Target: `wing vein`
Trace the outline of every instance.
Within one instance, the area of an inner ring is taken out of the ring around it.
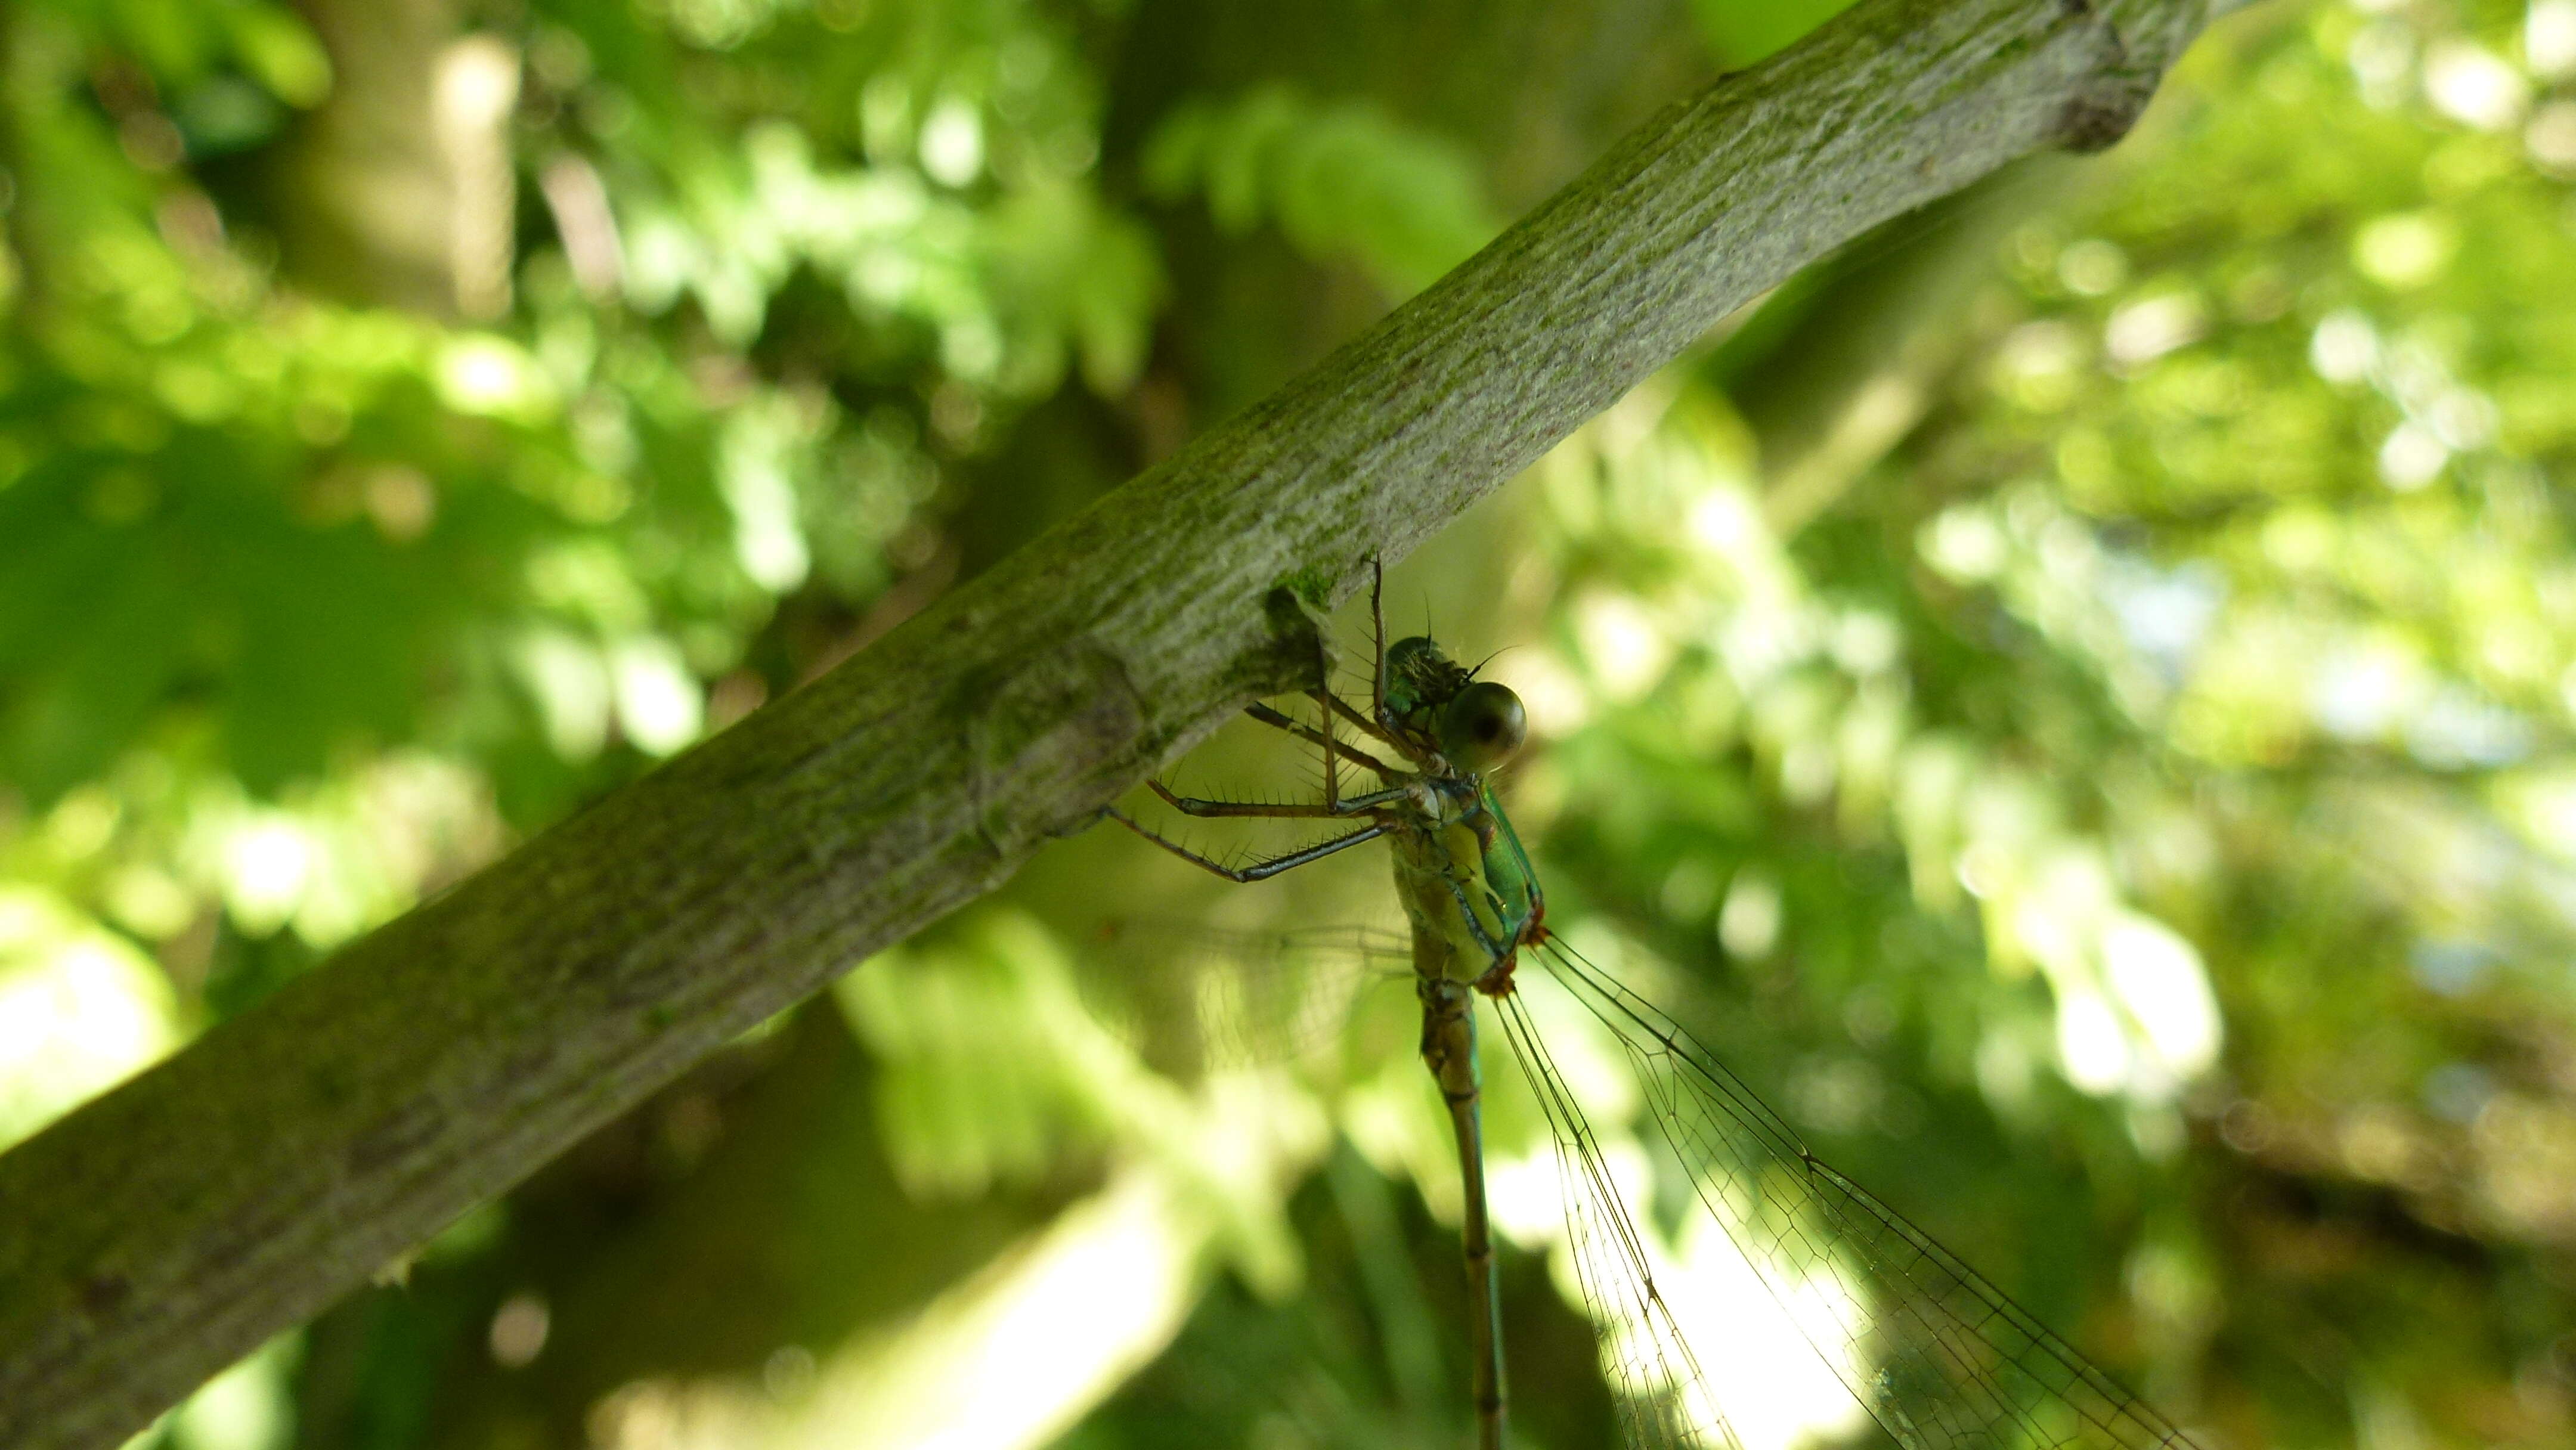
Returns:
[[[1660,1135],[1690,1173],[1692,1194],[1736,1246],[1778,1305],[1872,1418],[1907,1450],[1982,1447],[2043,1450],[2152,1450],[2193,1445],[2186,1435],[1897,1212],[1808,1151],[1793,1129],[1672,1019],[1559,941],[1543,953],[1556,979],[1617,1037],[1636,1073]],[[1526,1017],[1505,1014],[1514,1045],[1554,1075]],[[1806,1289],[1820,1279],[1840,1290],[1819,1305]],[[1642,1246],[1623,1245],[1642,1264]]]

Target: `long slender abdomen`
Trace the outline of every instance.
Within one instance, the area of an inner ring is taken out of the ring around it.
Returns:
[[[1499,1277],[1492,1242],[1482,1166],[1480,1094],[1474,1015],[1475,990],[1468,984],[1447,978],[1425,976],[1416,985],[1424,1009],[1422,1055],[1442,1093],[1453,1127],[1461,1168],[1462,1204],[1461,1235],[1468,1291],[1472,1382],[1481,1450],[1503,1450],[1506,1398],[1500,1326]]]

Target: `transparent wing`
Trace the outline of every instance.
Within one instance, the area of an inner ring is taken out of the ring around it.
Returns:
[[[1770,1297],[1886,1435],[1906,1450],[2167,1450],[2194,1445],[2173,1423],[2114,1382],[1969,1267],[1880,1201],[1808,1153],[1791,1128],[1670,1018],[1559,943],[1543,951],[1556,979],[1616,1035],[1637,1077],[1658,1132],[1687,1168],[1699,1208],[1724,1232]],[[1738,1444],[1685,1337],[1692,1320],[1676,1316],[1654,1277],[1653,1257],[1597,1168],[1602,1155],[1517,1002],[1506,999],[1504,1019],[1519,1058],[1549,1106],[1570,1177],[1595,1176],[1569,1187],[1569,1223],[1611,1354],[1606,1357],[1624,1383],[1646,1388],[1629,1437],[1637,1447]]]
[[[1740,1450],[1742,1445],[1722,1415],[1695,1354],[1659,1289],[1653,1259],[1626,1208],[1625,1196],[1592,1129],[1549,1054],[1518,993],[1495,1003],[1515,1058],[1546,1116],[1558,1147],[1557,1162],[1576,1274],[1600,1344],[1600,1361],[1612,1385],[1625,1440],[1632,1450],[1684,1450],[1705,1445]]]
[[[1410,980],[1410,951],[1404,938],[1388,931],[1348,927],[1266,931],[1233,931],[1177,922],[1119,920],[1106,923],[1084,944],[1075,981],[1087,1009],[1151,1063],[1200,1071],[1292,1061],[1314,1053],[1335,1039],[1366,992],[1395,980]]]

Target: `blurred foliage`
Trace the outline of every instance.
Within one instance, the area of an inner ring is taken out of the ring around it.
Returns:
[[[1508,786],[1562,928],[1706,1040],[1843,1166],[2219,1447],[2560,1445],[2576,1423],[2576,569],[2566,497],[2576,446],[2576,0],[2275,0],[2205,39],[2135,136],[2101,159],[2037,162],[1823,261],[1617,406],[1391,577],[1390,606],[1522,691],[1540,741]],[[25,0],[0,28],[0,1144],[18,1139],[591,797],[863,648],[943,590],[1284,378],[1465,255],[1655,107],[1829,18],[1829,0],[1519,0],[1413,7],[1192,0],[403,0],[400,4]],[[1010,887],[725,1052],[326,1316],[215,1381],[153,1433],[176,1450],[447,1446],[1424,1444],[1466,1434],[1455,1168],[1404,993],[1343,950],[1233,951],[1288,926],[1388,924],[1382,863],[1359,853],[1239,891],[1099,831],[1051,850]],[[1502,1056],[1485,1071],[1517,1426],[1532,1445],[1605,1444],[1612,1411],[1572,1279],[1542,1118]],[[1535,989],[1531,1001],[1675,1285],[1716,1283],[1608,1042]],[[1844,1433],[1849,1413],[1743,1334],[1703,1345],[1749,1445]],[[1211,789],[1295,790],[1316,766],[1237,723],[1180,770]]]
[[[1319,105],[1286,86],[1273,84],[1226,104],[1184,103],[1156,130],[1141,160],[1148,193],[1168,202],[1201,193],[1218,227],[1237,236],[1268,222],[1313,261],[1354,260],[1388,296],[1407,296],[1463,260],[1499,230],[1488,209],[1472,156],[1434,136],[1415,134],[1366,102]]]

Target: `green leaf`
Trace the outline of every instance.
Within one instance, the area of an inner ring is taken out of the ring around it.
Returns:
[[[303,20],[283,6],[253,2],[224,11],[235,53],[242,63],[277,99],[297,108],[311,108],[329,96],[334,74],[328,54]]]

